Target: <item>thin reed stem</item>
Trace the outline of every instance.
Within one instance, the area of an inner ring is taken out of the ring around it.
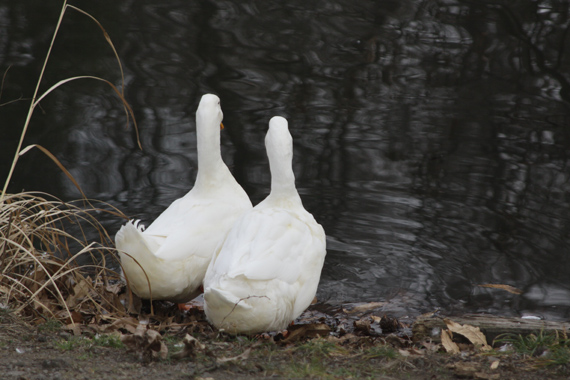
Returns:
[[[64,0],[63,4],[57,24],[45,59],[37,82],[27,115],[13,161],[2,191],[0,195],[0,204],[3,201],[9,184],[17,163],[23,143],[36,103],[36,99],[50,55],[67,7],[67,0]]]

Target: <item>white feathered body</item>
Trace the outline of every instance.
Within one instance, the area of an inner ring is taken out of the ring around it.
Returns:
[[[198,163],[198,172],[195,185],[189,193],[174,202],[145,230],[135,222],[129,222],[117,232],[115,240],[120,255],[123,272],[132,291],[141,298],[159,300],[168,300],[180,303],[188,301],[197,296],[209,263],[219,242],[223,240],[237,218],[253,207],[246,193],[236,181],[221,158],[220,141],[220,128],[223,115],[218,97],[208,93],[202,97],[196,115]]]
[[[290,158],[279,164],[287,174],[279,175],[278,170],[272,165],[272,192],[265,200],[238,219],[212,259],[204,280],[204,310],[209,321],[218,328],[230,333],[254,333],[284,329],[310,305],[316,293],[326,253],[326,242],[324,230],[304,208],[295,187]],[[292,150],[286,145],[282,151]],[[278,181],[285,178],[282,185]],[[286,134],[290,137],[285,125]]]
[[[230,185],[230,190],[220,186],[209,194],[198,194],[191,192],[174,202],[145,230],[132,221],[123,226],[116,235],[116,245],[120,255],[123,272],[132,291],[140,297],[145,299],[168,300],[175,302],[187,302],[200,294],[199,288],[203,281],[206,270],[216,248],[238,217],[251,208],[251,203],[241,188],[232,190]],[[236,200],[236,194],[243,195]]]

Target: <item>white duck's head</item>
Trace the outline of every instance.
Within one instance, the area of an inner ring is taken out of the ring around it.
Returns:
[[[219,97],[213,94],[204,94],[201,99],[196,113],[197,129],[201,126],[209,127],[213,125],[219,126],[223,128],[222,122],[223,118],[223,113],[221,109],[220,101]]]
[[[288,129],[288,123],[286,119],[279,116],[274,116],[269,123],[269,129],[266,135],[265,142],[267,153],[269,160],[272,179],[271,180],[271,192],[275,193],[290,192],[292,189],[296,194],[295,185],[295,179],[292,167],[293,149],[293,142],[292,137]]]

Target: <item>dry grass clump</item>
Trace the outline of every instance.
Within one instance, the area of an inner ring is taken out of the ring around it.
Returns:
[[[6,194],[0,205],[0,308],[12,310],[15,314],[37,323],[47,319],[59,320],[66,324],[85,323],[98,323],[126,316],[126,294],[120,295],[121,285],[119,274],[108,268],[107,257],[114,257],[111,238],[93,215],[103,211],[92,206],[84,207],[61,201],[47,194],[26,192],[17,194]],[[99,233],[97,241],[87,242],[86,229]],[[71,228],[79,232],[74,236],[65,230]]]

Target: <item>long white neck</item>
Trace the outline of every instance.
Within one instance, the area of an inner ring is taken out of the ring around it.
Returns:
[[[269,160],[271,175],[271,191],[268,197],[271,201],[279,201],[284,200],[289,204],[294,206],[302,204],[295,185],[295,178],[292,165],[293,151],[292,138],[288,130],[286,119],[279,117],[274,117],[270,122],[270,126],[266,138],[266,147]]]
[[[298,195],[295,185],[295,178],[292,166],[292,154],[284,155],[285,156],[280,155],[276,157],[269,154],[269,160],[271,176],[271,194],[275,196],[283,196]]]
[[[220,140],[220,123],[216,118],[211,115],[203,115],[198,113],[196,117],[197,139],[198,165],[198,172],[196,180],[195,187],[207,186],[219,178],[221,173],[225,173],[228,170],[221,157]]]

